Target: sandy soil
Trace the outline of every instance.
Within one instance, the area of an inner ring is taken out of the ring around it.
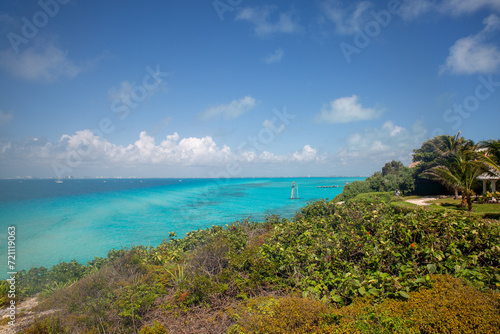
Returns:
[[[410,199],[406,200],[407,202],[418,205],[423,206],[430,205],[433,203],[428,203],[428,202],[442,198],[442,196],[437,197],[433,196],[428,196],[417,199]]]
[[[29,299],[24,301],[16,307],[16,312],[15,327],[8,324],[0,326],[0,334],[14,334],[18,331],[29,326],[34,320],[35,316],[40,317],[56,312],[58,310],[52,310],[41,312],[36,313],[30,310],[38,305],[38,301],[36,297]],[[2,320],[9,317],[9,310],[5,307],[0,310],[0,316]]]

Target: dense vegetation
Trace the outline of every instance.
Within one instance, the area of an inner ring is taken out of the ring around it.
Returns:
[[[482,192],[481,182],[477,178],[481,175],[500,175],[500,140],[490,140],[477,143],[462,137],[459,132],[456,136],[444,135],[437,136],[424,142],[420,148],[413,151],[413,168],[405,167],[401,162],[395,161],[385,164],[381,172],[376,172],[370,177],[363,181],[358,181],[345,186],[343,193],[336,197],[336,201],[343,201],[359,194],[363,193],[399,190],[403,195],[423,195],[442,194],[452,191],[457,198],[460,192],[462,199],[462,206],[466,206],[470,212],[473,208],[473,200],[479,200],[476,195]]]
[[[34,323],[25,333],[265,333],[341,333],[440,332],[460,328],[462,332],[496,333],[500,330],[500,300],[497,290],[500,286],[500,226],[496,220],[483,220],[446,211],[408,210],[395,205],[401,200],[390,193],[361,195],[341,205],[328,201],[318,201],[305,206],[292,220],[271,216],[263,223],[240,221],[228,226],[196,231],[179,240],[174,234],[157,247],[137,247],[127,250],[112,250],[106,259],[96,259],[85,266],[72,262],[58,265],[49,270],[37,268],[23,273],[19,280],[26,297],[40,290],[42,302],[38,311],[57,309],[61,310]]]
[[[359,194],[374,192],[386,192],[399,190],[403,195],[407,195],[411,194],[415,191],[416,175],[417,170],[404,166],[400,161],[392,161],[385,164],[381,172],[375,172],[373,175],[362,181],[356,181],[350,184],[345,185],[342,193],[336,197],[336,201],[344,201],[348,199],[353,198]]]

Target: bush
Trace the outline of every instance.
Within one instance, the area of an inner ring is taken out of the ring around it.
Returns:
[[[11,298],[8,298],[9,285],[7,281],[6,280],[2,280],[1,282],[0,280],[0,307],[4,308],[3,307],[3,306],[8,304],[10,299]]]
[[[23,270],[19,273],[17,279],[19,288],[18,292],[21,297],[28,297],[43,291],[47,295],[49,295],[55,291],[68,286],[80,279],[98,270],[109,260],[96,257],[85,265],[83,265],[73,260],[69,262],[63,262],[55,265],[50,269],[43,267],[34,267],[27,271]]]
[[[415,190],[415,170],[404,166],[401,162],[393,161],[388,163],[382,168],[382,172],[376,172],[365,180],[363,181],[356,181],[350,184],[344,186],[343,192],[335,198],[335,201],[344,201],[355,197],[360,194],[374,192],[393,192],[399,189],[403,194],[407,195],[411,193]]]
[[[237,309],[228,311],[236,322],[227,333],[231,334],[254,333],[377,333],[479,333],[491,334],[500,332],[500,293],[481,292],[473,288],[461,279],[454,278],[449,275],[431,275],[432,287],[410,293],[408,300],[389,299],[378,303],[373,301],[373,297],[356,298],[353,304],[339,308],[334,307],[313,299],[290,296],[281,298],[263,297],[255,298],[240,304]]]
[[[379,298],[408,298],[408,292],[428,284],[428,274],[447,273],[466,278],[481,288],[487,287],[494,288],[500,283],[500,225],[450,212],[434,212],[421,209],[411,212],[398,212],[389,204],[378,202],[368,204],[362,204],[357,201],[349,201],[342,205],[335,205],[330,202],[317,202],[309,205],[292,221],[284,221],[276,225],[270,238],[261,248],[261,252],[277,270],[275,276],[280,278],[288,285],[320,299],[349,304],[354,297],[369,295]]]
[[[24,334],[59,334],[70,333],[69,329],[66,328],[62,325],[60,317],[57,315],[51,315],[40,320],[35,318],[35,320],[33,324],[25,330],[20,332]]]
[[[106,331],[117,327],[126,326],[133,322],[131,314],[135,311],[134,316],[143,314],[143,307],[151,306],[151,297],[149,300],[147,292],[140,283],[146,278],[146,271],[134,250],[126,251],[122,250],[113,252],[112,259],[98,271],[83,278],[68,288],[58,290],[45,299],[40,308],[45,309],[63,309],[61,315],[64,325],[73,327],[75,331],[83,332],[93,328],[99,328]],[[136,291],[130,291],[135,285],[141,287]]]
[[[154,324],[150,327],[144,326],[139,332],[139,334],[168,334],[166,327],[156,321],[154,321]]]
[[[289,296],[277,299],[272,297],[259,297],[240,304],[236,310],[229,311],[231,315],[237,324],[231,327],[227,333],[232,334],[255,333],[267,333],[271,334],[278,333],[286,334],[291,333],[330,333],[330,323],[334,323],[336,320],[332,313],[333,309],[324,303],[313,299],[294,296]]]

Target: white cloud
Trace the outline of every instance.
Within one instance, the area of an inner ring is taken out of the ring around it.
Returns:
[[[5,152],[11,148],[11,142],[6,142],[8,143],[0,143],[0,154],[4,154]]]
[[[349,6],[349,8],[344,8],[339,0],[329,0],[324,2],[323,2],[321,6],[326,17],[335,24],[336,33],[344,35],[352,35],[358,33],[362,28],[362,24],[365,22],[368,9],[373,5],[367,1],[358,2],[357,4]]]
[[[271,23],[271,13],[277,8],[273,6],[263,6],[261,7],[256,7],[252,8],[248,7],[241,10],[235,20],[249,21],[255,25],[255,33],[260,36],[265,36],[277,33],[287,33],[289,34],[299,32],[301,28],[297,20],[294,16],[292,12],[284,13],[279,13],[279,17],[277,23]]]
[[[435,9],[435,4],[428,0],[407,0],[403,1],[399,9],[399,12],[401,17],[408,20],[413,19],[425,13]]]
[[[455,15],[467,14],[472,13],[484,8],[487,8],[495,10],[500,10],[500,2],[497,0],[445,0],[439,8],[441,12],[445,13],[449,12]]]
[[[223,104],[216,106],[210,108],[203,112],[199,114],[199,117],[204,120],[212,119],[222,117],[225,119],[234,119],[254,108],[256,104],[256,100],[250,96],[246,96],[238,100],[234,100],[227,104]]]
[[[500,51],[495,45],[486,43],[489,36],[500,28],[500,17],[492,14],[482,21],[486,25],[479,33],[459,39],[450,49],[450,54],[446,60],[445,64],[441,66],[440,73],[449,72],[455,74],[491,73],[497,70],[500,64]]]
[[[262,127],[267,128],[274,132],[273,133],[277,135],[282,133],[285,129],[286,128],[285,124],[281,124],[278,128],[274,123],[274,120],[267,119],[262,123]]]
[[[317,160],[317,150],[313,148],[309,145],[305,145],[300,151],[295,152],[292,156],[294,161],[301,162],[311,162]]]
[[[234,152],[226,145],[219,146],[210,136],[181,138],[178,133],[174,133],[157,142],[154,137],[143,131],[139,134],[139,138],[132,144],[126,145],[117,145],[97,136],[90,130],[86,129],[70,135],[62,135],[58,141],[54,143],[41,139],[34,138],[20,142],[12,142],[0,141],[0,160],[3,165],[14,163],[15,165],[34,166],[38,169],[51,168],[52,164],[57,162],[67,175],[72,174],[75,169],[86,170],[117,170],[125,168],[135,169],[173,167],[182,170],[186,168],[199,166],[223,169],[230,163],[236,163],[249,168],[255,164],[300,164],[320,161],[317,150],[308,145],[292,153],[279,155],[266,151],[261,152],[247,151]]]
[[[264,151],[259,155],[257,159],[253,160],[253,162],[260,163],[304,163],[320,161],[317,150],[313,148],[309,145],[305,145],[302,149],[296,151],[290,154],[278,155],[272,153],[268,151]]]
[[[358,98],[355,94],[350,97],[344,97],[333,100],[329,103],[322,106],[320,114],[315,117],[315,120],[319,122],[336,123],[346,123],[374,119],[380,117],[383,111],[378,109],[370,108],[365,108],[358,102]]]
[[[73,159],[78,156],[85,164],[97,163],[104,166],[119,166],[132,163],[139,164],[185,165],[213,165],[220,164],[234,156],[228,146],[219,147],[210,136],[200,138],[192,137],[181,139],[177,132],[168,136],[157,145],[155,138],[142,131],[135,142],[126,146],[113,144],[104,139],[100,138],[87,128],[72,135],[63,135],[56,144],[32,141],[30,145],[19,142],[11,153],[20,158],[49,159],[66,162],[69,156]],[[28,146],[30,154],[26,154]]]
[[[459,16],[473,13],[484,8],[487,8],[491,10],[500,11],[500,1],[496,0],[445,0],[437,2],[430,0],[403,0],[399,9],[401,17],[405,19],[413,19],[425,13],[433,11],[448,15]]]
[[[336,159],[340,160],[346,166],[365,165],[370,166],[383,164],[392,160],[399,160],[406,164],[410,162],[413,149],[418,148],[426,138],[427,131],[420,122],[416,122],[410,130],[396,125],[390,121],[386,121],[380,129],[369,128],[362,132],[353,134],[348,137],[345,144],[336,154]]]
[[[284,55],[284,51],[280,48],[277,48],[273,53],[268,55],[264,60],[267,64],[270,64],[280,62]]]
[[[281,163],[286,161],[288,157],[284,156],[279,156],[267,151],[263,151],[258,158],[259,162],[268,163]]]
[[[131,83],[127,81],[122,81],[119,85],[118,87],[113,87],[108,90],[108,96],[110,100],[120,100],[122,101],[128,97],[129,97],[131,92],[134,85]]]
[[[8,112],[3,112],[0,108],[0,126],[6,125],[10,123],[12,121],[13,117],[13,112],[11,111],[7,113]]]
[[[0,52],[0,67],[18,77],[30,81],[53,82],[63,78],[73,78],[83,70],[83,68],[74,64],[67,56],[67,52],[58,47],[52,42],[40,42],[35,45],[28,48],[16,54],[11,48]]]

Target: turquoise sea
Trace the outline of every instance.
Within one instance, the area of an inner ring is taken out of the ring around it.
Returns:
[[[0,251],[0,277],[13,270],[7,269],[7,231],[9,226],[16,226],[16,250],[15,271],[36,266],[50,267],[60,262],[75,259],[83,264],[97,256],[105,257],[110,249],[140,245],[158,246],[172,230],[181,238],[187,232],[216,225],[224,225],[240,219],[262,220],[268,214],[276,214],[289,218],[308,202],[323,198],[332,198],[341,193],[345,183],[364,178],[239,178],[226,180],[206,179],[67,179],[60,183],[50,180],[0,180],[0,234],[2,239]],[[290,200],[292,180],[296,182],[300,199]],[[318,186],[339,186],[335,188],[318,188]]]

